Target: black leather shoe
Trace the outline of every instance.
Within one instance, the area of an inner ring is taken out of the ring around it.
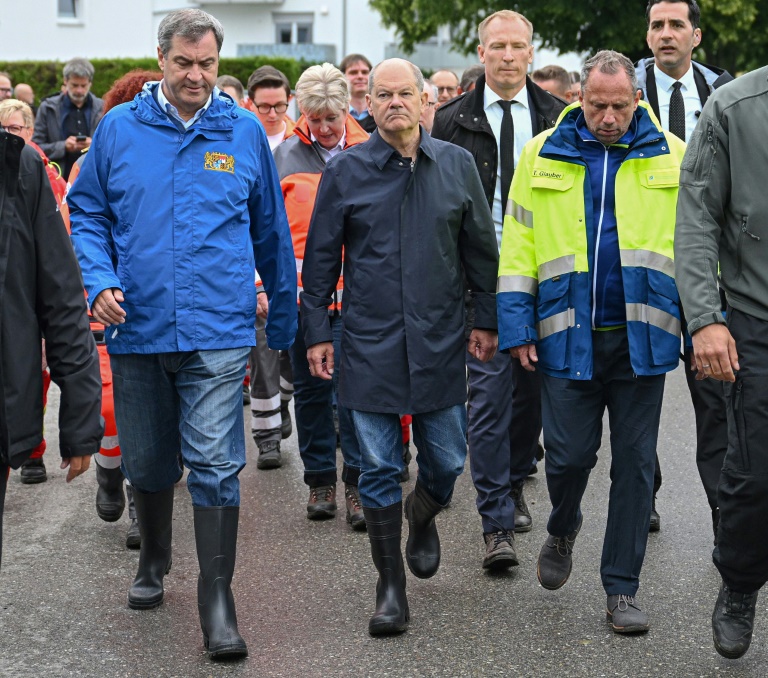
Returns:
[[[96,497],[96,512],[100,519],[106,522],[114,522],[120,519],[124,511],[125,505],[125,495],[123,489],[124,476],[120,467],[109,469],[101,467],[97,462],[96,467],[96,475],[98,486]]]
[[[569,536],[562,537],[548,536],[540,552],[537,565],[537,577],[542,586],[549,590],[556,590],[563,586],[567,581],[570,575],[572,567],[572,555],[574,543],[582,525],[583,518],[582,516],[576,529]]]
[[[22,484],[35,484],[45,482],[47,481],[47,472],[42,458],[37,458],[35,459],[29,459],[22,464],[20,471],[20,479]]]
[[[732,592],[723,581],[712,616],[712,625],[714,646],[718,653],[724,657],[731,659],[736,659],[744,655],[749,648],[752,637],[756,603],[758,595],[758,591],[748,594]]]
[[[532,528],[532,518],[524,496],[523,486],[522,484],[517,487],[513,487],[511,491],[511,496],[514,502],[515,507],[514,522],[514,532],[521,533],[529,532]]]
[[[656,509],[656,497],[654,494],[653,498],[651,511],[649,528],[649,532],[659,532],[661,523],[660,516]]]
[[[406,577],[401,550],[402,512],[402,502],[387,507],[374,509],[365,507],[363,509],[370,541],[372,558],[379,575],[376,587],[376,609],[369,621],[369,634],[373,636],[401,633],[407,630],[409,621],[409,609],[406,593]]]
[[[607,598],[606,611],[606,617],[614,632],[623,634],[642,633],[647,632],[650,627],[648,615],[640,609],[634,597],[626,595],[609,595]]]
[[[509,568],[515,566],[519,563],[514,546],[514,534],[503,530],[497,532],[484,534],[484,538],[486,546],[486,553],[482,564],[482,568],[497,571]]]
[[[257,459],[257,469],[264,470],[279,468],[282,466],[281,456],[280,441],[272,440],[257,443],[259,451],[259,455]]]
[[[408,496],[405,502],[405,515],[409,523],[409,533],[405,550],[407,563],[410,570],[416,577],[425,579],[434,576],[439,567],[441,550],[439,537],[435,521],[435,517],[444,507],[434,500],[417,480],[415,488]]]

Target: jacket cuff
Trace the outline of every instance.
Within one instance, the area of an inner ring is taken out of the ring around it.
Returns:
[[[709,312],[694,319],[688,323],[688,332],[692,335],[700,329],[706,326],[717,323],[725,324],[725,319],[721,311],[714,312]]]
[[[491,330],[497,330],[497,310],[496,297],[495,293],[479,293],[473,295],[474,307],[474,317],[473,328]]]
[[[98,452],[100,448],[100,441],[96,443],[86,443],[75,445],[60,445],[60,454],[62,458],[67,459],[80,456],[90,456]]]

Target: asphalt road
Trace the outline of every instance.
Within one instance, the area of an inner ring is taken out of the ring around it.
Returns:
[[[101,523],[94,510],[96,483],[93,468],[69,486],[58,468],[56,430],[58,392],[54,387],[47,417],[49,482],[26,487],[13,472],[7,491],[4,558],[0,575],[0,675],[12,677],[93,676],[192,677],[227,676],[768,676],[766,598],[759,599],[754,644],[742,660],[726,661],[713,651],[710,618],[719,582],[711,560],[712,533],[709,512],[694,463],[693,414],[681,370],[668,377],[659,446],[665,481],[658,500],[663,529],[650,537],[638,600],[651,615],[652,629],[645,637],[615,636],[606,624],[598,568],[607,507],[609,450],[607,437],[584,501],[585,522],[575,548],[573,576],[563,590],[548,592],[536,582],[535,561],[544,538],[549,502],[542,472],[527,483],[526,493],[534,518],[534,530],[516,539],[520,565],[507,575],[491,576],[481,569],[483,542],[469,470],[460,477],[451,507],[437,519],[443,544],[442,568],[433,579],[422,581],[407,575],[412,624],[404,636],[374,639],[367,635],[367,620],[373,609],[375,577],[365,533],[352,533],[341,514],[334,521],[312,522],[305,517],[306,494],[295,435],[283,443],[284,467],[264,473],[251,462],[241,474],[242,500],[238,561],[233,585],[241,631],[249,646],[249,659],[219,666],[206,658],[196,612],[196,564],[189,493],[182,482],[176,488],[173,571],[166,577],[166,602],[155,611],[129,611],[125,597],[139,557],[124,548],[127,514],[119,523]],[[249,434],[249,461],[254,461],[256,451]]]

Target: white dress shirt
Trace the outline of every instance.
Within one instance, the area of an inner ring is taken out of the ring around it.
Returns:
[[[214,94],[218,95],[218,88],[214,86],[214,89],[203,106],[197,110],[194,116],[187,121],[183,120],[179,114],[177,108],[171,104],[164,94],[163,89],[163,81],[161,81],[158,90],[158,102],[160,106],[169,116],[182,123],[186,130],[190,128],[205,112],[210,105]]]
[[[681,86],[680,90],[682,94],[685,110],[686,142],[689,141],[698,121],[697,113],[701,112],[702,106],[694,78],[693,66],[691,65],[685,75],[679,79]],[[659,69],[655,64],[654,71],[662,129],[669,130],[669,115],[670,101],[673,90],[673,85],[677,81]]]
[[[492,214],[496,231],[497,243],[500,250],[503,221],[501,191],[501,158],[500,139],[503,110],[498,103],[502,98],[497,94],[486,84],[484,94],[484,110],[488,121],[496,139],[498,163]],[[512,100],[511,112],[514,129],[514,166],[516,169],[522,149],[533,136],[532,125],[527,92],[525,84]]]

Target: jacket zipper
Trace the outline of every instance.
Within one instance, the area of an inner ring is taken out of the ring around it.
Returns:
[[[746,235],[757,241],[761,241],[761,238],[748,230],[747,226],[748,222],[748,218],[746,215],[742,217],[741,227],[738,239],[737,248],[737,262],[736,279],[742,275],[743,260],[744,236]]]
[[[596,297],[597,277],[599,250],[605,207],[605,200],[607,179],[608,149],[605,147],[604,164],[602,182],[601,207],[596,239],[595,248],[592,299],[592,329],[596,328],[595,320],[596,318]]]

